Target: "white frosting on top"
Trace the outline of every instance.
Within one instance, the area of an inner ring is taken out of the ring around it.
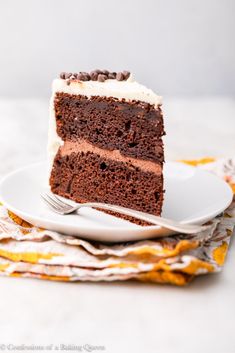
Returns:
[[[156,107],[160,105],[162,101],[161,97],[156,95],[153,91],[133,80],[132,75],[125,81],[118,81],[115,79],[109,79],[104,82],[94,81],[83,81],[71,80],[69,85],[67,84],[67,80],[61,79],[54,79],[52,87],[52,96],[50,102],[50,115],[48,137],[48,154],[50,165],[50,172],[56,154],[59,148],[63,143],[62,139],[58,135],[56,129],[56,123],[54,107],[54,98],[57,92],[79,95],[84,95],[88,97],[95,96],[99,96],[112,97],[129,101],[133,100],[137,100],[155,105]]]
[[[67,85],[67,81],[63,79],[54,79],[52,88],[54,93],[57,92],[62,92],[70,94],[83,95],[88,97],[93,96],[97,96],[114,97],[119,99],[123,98],[127,100],[137,100],[152,104],[158,106],[161,102],[161,97],[156,95],[153,91],[133,80],[131,76],[128,80],[124,81],[118,81],[115,79],[109,79],[104,82],[94,81],[83,81],[71,80],[69,85]]]

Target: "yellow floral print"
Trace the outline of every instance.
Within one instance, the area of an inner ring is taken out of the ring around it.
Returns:
[[[219,266],[222,266],[224,263],[227,252],[228,246],[227,242],[223,241],[222,244],[213,250],[213,258]]]

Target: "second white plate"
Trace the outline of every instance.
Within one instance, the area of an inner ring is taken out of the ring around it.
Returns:
[[[145,239],[162,236],[161,228],[157,226],[152,226],[142,227],[123,220],[89,208],[84,208],[79,211],[79,214],[75,214],[63,216],[54,213],[48,209],[41,199],[40,195],[47,184],[47,167],[46,163],[38,163],[21,169],[14,172],[5,177],[0,184],[0,199],[7,208],[16,214],[32,224],[52,230],[76,236],[100,241],[115,242]],[[220,213],[231,203],[232,197],[232,192],[229,186],[223,181],[217,177],[205,171],[179,163],[167,162],[164,168],[164,186],[166,191],[164,201],[162,216],[185,223],[194,223],[201,224],[211,219]]]

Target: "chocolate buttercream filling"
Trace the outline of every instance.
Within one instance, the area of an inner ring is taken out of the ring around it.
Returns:
[[[60,153],[62,157],[69,155],[73,153],[82,153],[80,152],[86,153],[90,152],[98,155],[101,157],[113,160],[119,162],[128,163],[146,172],[150,172],[159,175],[162,173],[162,166],[155,162],[128,157],[122,155],[119,150],[111,150],[103,149],[93,145],[85,140],[80,139],[79,141],[65,141],[63,145],[60,148]]]

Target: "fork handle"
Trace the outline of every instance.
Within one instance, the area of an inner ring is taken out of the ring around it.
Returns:
[[[109,210],[115,212],[117,212],[123,214],[140,219],[159,226],[172,230],[176,232],[179,232],[187,234],[191,234],[199,232],[204,230],[208,228],[208,226],[204,226],[185,224],[181,224],[172,220],[167,219],[157,216],[139,211],[134,210],[130,209],[120,206],[112,205],[108,204],[91,202],[92,203],[88,203],[80,204],[78,208],[87,207],[97,208],[105,210]]]

